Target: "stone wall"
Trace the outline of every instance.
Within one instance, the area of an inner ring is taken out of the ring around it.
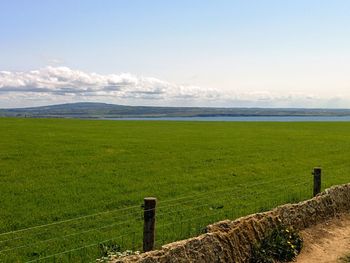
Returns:
[[[233,262],[237,263],[246,262],[250,259],[252,244],[259,242],[265,235],[269,231],[280,223],[294,228],[300,230],[324,221],[341,213],[349,213],[350,209],[350,184],[346,184],[333,187],[326,190],[312,199],[295,204],[287,204],[276,208],[270,211],[246,216],[233,221],[226,220],[207,226],[207,233],[196,237],[181,241],[176,242],[163,246],[162,249],[124,258],[112,260],[111,262],[125,263],[134,262],[146,263],[161,262]]]

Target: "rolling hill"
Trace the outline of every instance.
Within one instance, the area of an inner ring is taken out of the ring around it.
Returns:
[[[108,118],[153,117],[214,117],[252,116],[350,116],[350,109],[316,109],[294,108],[224,108],[202,107],[164,107],[142,106],[129,106],[112,104],[89,102],[81,102],[77,103],[72,103],[37,107],[23,108],[0,109],[0,116],[5,117],[44,117],[67,118]]]

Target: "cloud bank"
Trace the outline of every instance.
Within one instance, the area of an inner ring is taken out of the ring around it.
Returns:
[[[52,67],[50,66],[42,69],[25,72],[18,72],[0,71],[0,92],[43,93],[55,95],[103,96],[109,96],[118,98],[151,99],[153,100],[174,98],[211,99],[219,96],[215,90],[205,90],[195,86],[189,86],[177,85],[154,78],[146,77],[139,77],[128,73],[104,75],[93,73],[87,73],[77,70],[73,70],[67,67]]]
[[[23,72],[0,71],[0,108],[11,107],[31,106],[78,101],[98,101],[136,105],[191,106],[220,106],[243,107],[346,107],[347,103],[342,97],[322,98],[308,94],[275,94],[266,91],[262,92],[236,93],[232,91],[205,88],[196,86],[175,84],[154,78],[137,76],[129,73],[103,75],[95,73],[88,73],[78,70],[74,70],[67,67],[54,67],[50,66],[41,69]]]

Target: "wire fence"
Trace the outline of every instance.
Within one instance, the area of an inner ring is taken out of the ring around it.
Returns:
[[[0,262],[94,262],[98,258],[107,256],[109,251],[120,252],[128,250],[141,251],[143,247],[144,210],[140,205],[92,214],[52,223],[21,229],[0,234]],[[238,185],[229,188],[203,192],[193,195],[183,196],[158,202],[156,213],[156,230],[155,249],[170,242],[194,236],[204,232],[207,225],[225,219],[235,219],[256,212],[261,212],[269,210],[275,206],[289,202],[296,202],[307,199],[312,196],[313,183],[310,177],[300,182],[300,178],[290,177]]]

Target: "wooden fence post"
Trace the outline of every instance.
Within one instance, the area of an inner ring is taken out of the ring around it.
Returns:
[[[154,249],[155,235],[155,224],[156,204],[157,200],[153,197],[147,197],[145,198],[144,199],[144,222],[143,243],[143,251],[145,252],[150,251]]]
[[[313,181],[313,196],[315,196],[321,192],[321,168],[319,167],[315,167],[313,173],[314,180]]]

